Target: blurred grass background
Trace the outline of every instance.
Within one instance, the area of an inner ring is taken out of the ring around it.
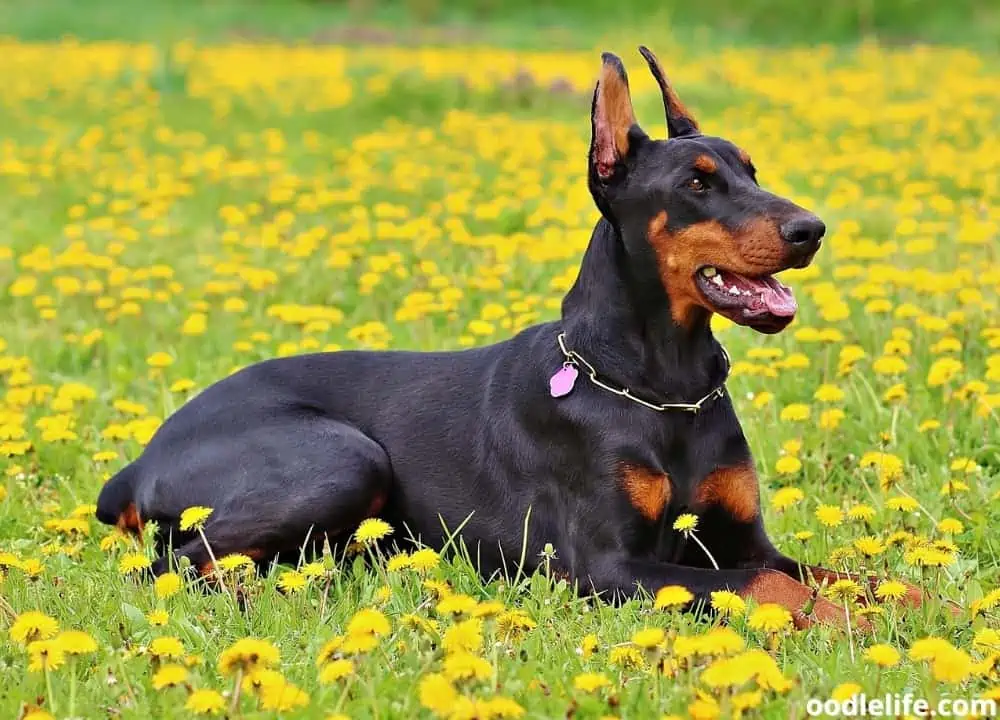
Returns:
[[[661,36],[680,35],[718,42],[790,45],[823,43],[844,44],[872,38],[886,44],[929,43],[968,46],[996,52],[1000,49],[1000,2],[996,0],[705,0],[441,0],[144,0],[140,3],[130,0],[0,0],[0,35],[11,35],[24,40],[50,40],[70,35],[86,40],[128,39],[167,42],[184,38],[203,40],[300,40],[313,42],[482,44],[564,48],[583,48],[619,33],[634,35],[638,29]]]

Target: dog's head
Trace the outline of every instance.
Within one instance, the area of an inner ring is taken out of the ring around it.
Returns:
[[[788,325],[798,308],[792,292],[772,276],[780,271],[808,266],[820,246],[826,227],[818,217],[788,200],[763,190],[757,183],[755,167],[748,153],[725,139],[701,134],[697,122],[677,97],[653,54],[643,46],[640,50],[661,89],[666,113],[668,140],[653,140],[637,125],[625,70],[620,58],[606,52],[592,103],[592,137],[589,155],[588,185],[601,213],[619,230],[630,258],[640,265],[655,265],[655,274],[637,267],[634,277],[655,277],[666,292],[673,321],[685,328],[706,321],[714,312],[764,333],[776,333]]]

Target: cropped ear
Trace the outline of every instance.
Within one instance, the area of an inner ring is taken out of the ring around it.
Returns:
[[[629,90],[627,74],[621,60],[611,53],[603,53],[601,74],[594,93],[591,115],[592,123],[592,137],[589,160],[591,171],[602,183],[611,180],[617,169],[621,167],[629,151],[631,141],[630,130],[637,125]]]
[[[639,46],[639,51],[647,63],[651,72],[660,88],[665,110],[668,134],[669,138],[699,134],[699,127],[697,122],[680,100],[669,84],[660,64],[654,54],[644,46]]]

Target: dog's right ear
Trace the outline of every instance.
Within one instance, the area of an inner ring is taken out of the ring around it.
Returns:
[[[696,135],[699,133],[699,127],[697,122],[680,100],[676,93],[670,85],[663,70],[654,54],[646,46],[639,46],[639,51],[647,63],[661,91],[666,117],[668,133],[668,138]]]
[[[630,95],[627,75],[620,58],[610,53],[603,53],[601,74],[594,93],[591,112],[592,128],[592,138],[589,158],[590,176],[603,184],[622,177],[625,158],[629,155],[630,146],[641,133],[638,127]]]

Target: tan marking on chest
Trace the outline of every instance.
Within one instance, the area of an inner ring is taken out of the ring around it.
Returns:
[[[671,490],[669,477],[664,473],[634,465],[622,463],[619,479],[620,485],[627,495],[631,504],[642,516],[651,521],[658,520],[671,497]]]
[[[701,506],[718,505],[725,509],[734,518],[742,522],[749,522],[759,515],[759,485],[754,467],[748,464],[731,467],[721,468],[713,472],[700,483],[695,494],[695,502]]]

